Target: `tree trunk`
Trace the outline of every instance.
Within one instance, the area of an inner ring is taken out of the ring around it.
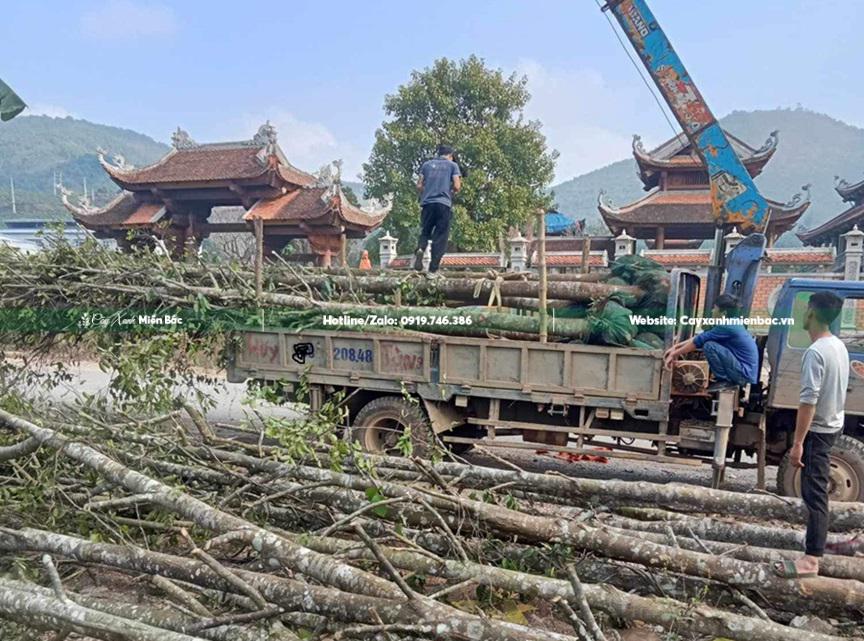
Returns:
[[[821,613],[849,608],[864,610],[864,584],[854,581],[820,577],[801,582],[781,579],[773,574],[769,566],[662,545],[606,528],[591,527],[556,518],[526,514],[503,507],[461,497],[440,495],[374,479],[305,466],[292,466],[220,450],[211,452],[221,460],[241,465],[250,469],[272,473],[280,473],[314,482],[327,482],[347,488],[362,491],[373,488],[389,497],[402,497],[416,502],[425,501],[436,509],[468,514],[500,532],[518,536],[527,540],[563,543],[610,558],[636,563],[653,568],[716,580],[743,589],[769,591],[780,607]]]
[[[746,516],[796,523],[806,523],[806,508],[800,499],[766,494],[751,494],[706,488],[678,483],[659,484],[642,481],[637,482],[608,479],[599,480],[492,468],[443,462],[433,466],[437,472],[448,478],[459,478],[462,486],[480,488],[491,487],[506,483],[512,488],[536,495],[538,499],[547,495],[594,505],[645,505],[665,508],[671,510]],[[864,504],[832,502],[829,507],[832,531],[864,530]],[[411,461],[394,457],[371,457],[377,466],[416,471]]]

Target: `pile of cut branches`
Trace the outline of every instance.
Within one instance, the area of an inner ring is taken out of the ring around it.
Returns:
[[[732,493],[691,486],[590,480],[526,472],[510,464],[498,469],[467,465],[446,454],[425,459],[368,456],[332,441],[309,441],[300,449],[272,444],[281,435],[274,423],[238,426],[233,438],[224,436],[188,403],[184,409],[153,417],[123,419],[101,411],[45,409],[23,416],[0,410],[2,502],[0,506],[0,617],[23,628],[112,640],[402,639],[513,641],[610,641],[634,627],[638,639],[659,632],[667,640],[832,641],[864,635],[864,558],[855,557],[854,531],[864,530],[864,504],[832,504],[832,553],[824,558],[822,577],[793,582],[773,576],[767,563],[799,554],[804,507],[798,500],[763,494]]]
[[[296,267],[275,257],[262,269],[262,286],[258,292],[255,275],[247,266],[205,262],[199,258],[179,261],[149,251],[122,255],[89,240],[77,248],[54,240],[45,251],[29,254],[0,245],[0,331],[61,332],[97,327],[122,328],[124,319],[137,314],[162,316],[180,312],[186,327],[200,329],[255,324],[309,329],[321,326],[324,315],[364,317],[371,312],[400,318],[404,316],[423,317],[423,332],[535,339],[540,331],[539,284],[534,275],[490,272],[483,274],[455,273],[432,279],[415,272],[363,272],[355,270],[325,270]],[[548,282],[548,334],[552,339],[652,349],[662,348],[662,339],[631,324],[630,314],[653,316],[664,314],[670,281],[662,266],[640,257],[628,256],[617,261],[609,274],[563,275]]]

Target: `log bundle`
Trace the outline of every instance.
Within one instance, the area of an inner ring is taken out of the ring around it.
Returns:
[[[299,268],[277,260],[265,266],[258,289],[255,274],[240,265],[211,263],[198,259],[179,262],[149,252],[130,255],[113,252],[92,241],[75,248],[58,241],[42,252],[30,255],[5,246],[0,247],[0,306],[4,311],[0,331],[13,331],[33,316],[54,319],[54,326],[46,320],[45,331],[74,330],[82,312],[105,314],[180,311],[202,318],[228,318],[237,325],[265,309],[268,323],[290,328],[322,328],[325,314],[362,318],[371,312],[384,313],[398,321],[406,317],[424,318],[423,332],[471,336],[499,336],[535,339],[544,331],[553,340],[654,349],[662,347],[662,326],[655,335],[634,325],[630,315],[657,316],[665,313],[670,281],[661,265],[634,255],[617,260],[608,274],[572,274],[553,279],[546,285],[546,322],[540,311],[540,284],[531,273],[450,274],[432,279],[417,272],[366,272]]]
[[[222,435],[189,403],[184,409],[154,417],[122,420],[93,410],[70,413],[50,410],[23,416],[0,409],[0,474],[5,480],[5,503],[0,508],[0,618],[31,629],[98,639],[215,640],[290,639],[418,639],[512,641],[560,641],[612,639],[630,629],[631,638],[728,639],[739,641],[835,641],[864,636],[864,563],[855,533],[864,529],[864,504],[832,504],[830,545],[839,552],[824,557],[822,577],[798,581],[780,579],[770,571],[769,562],[799,555],[803,506],[798,499],[712,490],[693,486],[593,480],[465,464],[442,450],[430,460],[373,456],[350,450],[337,457],[313,443],[308,455],[288,460],[282,447],[265,437],[263,425],[238,425],[231,438]],[[53,474],[34,505],[32,482]]]

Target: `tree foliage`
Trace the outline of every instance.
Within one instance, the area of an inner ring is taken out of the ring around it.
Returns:
[[[524,224],[536,210],[550,203],[545,189],[552,178],[557,153],[548,149],[538,122],[525,120],[523,111],[530,98],[525,79],[487,67],[482,59],[473,56],[459,62],[440,58],[429,68],[412,73],[411,80],[385,99],[386,120],[378,131],[370,159],[364,166],[364,179],[369,197],[382,198],[392,193],[395,205],[384,226],[399,239],[401,248],[413,248],[417,235],[420,209],[415,186],[420,165],[434,155],[437,144],[452,144],[457,149],[457,161],[463,169],[463,189],[455,198],[451,242],[460,250],[491,250],[497,248],[498,239],[510,226]]]

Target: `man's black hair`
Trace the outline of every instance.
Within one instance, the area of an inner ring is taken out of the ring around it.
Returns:
[[[833,292],[827,291],[812,293],[808,303],[808,308],[812,309],[817,320],[826,325],[830,325],[839,315],[842,309],[843,303],[843,299]]]
[[[714,301],[714,306],[727,314],[736,313],[740,310],[740,301],[734,294],[722,294]]]
[[[453,147],[445,144],[442,144],[437,147],[437,152],[436,152],[438,156],[444,156],[453,155],[454,151]]]

